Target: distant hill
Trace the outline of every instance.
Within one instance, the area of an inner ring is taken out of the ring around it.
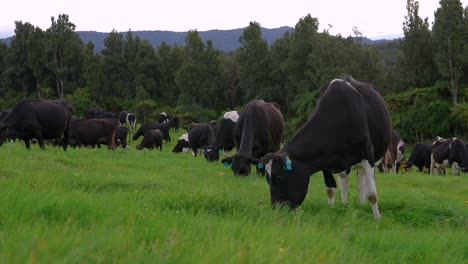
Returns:
[[[243,32],[244,28],[238,28],[240,29],[222,30],[217,30],[199,31],[200,36],[205,43],[208,40],[212,40],[215,48],[228,52],[236,50],[239,46],[239,39]],[[157,47],[164,41],[172,46],[177,45],[181,46],[185,45],[185,38],[189,32],[157,31],[132,31],[134,36],[138,36],[143,40],[147,40],[155,47]],[[104,39],[107,37],[108,33],[89,31],[77,31],[77,34],[80,36],[84,43],[91,41],[94,43],[96,52],[101,52],[104,48]],[[262,28],[262,35],[269,45],[273,44],[277,39],[282,37],[287,32],[291,32],[292,27],[283,27],[271,29]],[[372,45],[376,43],[382,43],[382,41],[391,41],[389,40],[371,40],[367,38],[363,38],[362,43],[368,45]],[[0,40],[8,45],[11,41],[11,38],[1,39]],[[128,32],[121,32],[125,35]]]

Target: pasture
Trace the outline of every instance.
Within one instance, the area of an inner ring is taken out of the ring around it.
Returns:
[[[0,263],[198,263],[438,263],[468,263],[468,175],[454,176],[431,176],[413,171],[394,175],[377,173],[376,178],[380,211],[384,218],[374,222],[370,205],[359,205],[354,171],[350,177],[350,200],[347,207],[342,207],[339,189],[334,209],[328,207],[322,173],[312,175],[307,197],[302,206],[293,212],[282,209],[272,210],[270,206],[269,190],[265,179],[255,174],[245,178],[233,176],[231,170],[220,163],[207,163],[203,157],[193,158],[189,153],[175,154],[171,152],[180,133],[172,135],[172,143],[163,145],[163,151],[135,151],[136,141],[130,142],[132,148],[113,151],[85,148],[64,150],[48,146],[44,152],[35,144],[28,152],[21,143],[3,145],[0,150]]]

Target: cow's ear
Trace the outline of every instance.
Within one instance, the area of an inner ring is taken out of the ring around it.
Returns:
[[[225,158],[220,161],[224,164],[225,168],[226,167],[230,166],[232,162],[233,158],[231,157],[227,157],[229,158]]]

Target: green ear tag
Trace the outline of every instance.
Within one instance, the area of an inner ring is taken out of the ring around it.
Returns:
[[[224,167],[229,167],[230,163],[228,162],[224,162]]]
[[[260,162],[257,164],[258,169],[260,169],[264,168],[264,164]]]
[[[282,168],[286,171],[291,171],[292,169],[292,163],[288,156],[287,156],[285,161],[284,168]]]

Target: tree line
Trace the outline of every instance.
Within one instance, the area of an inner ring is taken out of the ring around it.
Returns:
[[[404,38],[394,42],[373,46],[361,44],[363,35],[357,28],[353,28],[354,36],[333,36],[326,30],[319,32],[319,20],[309,15],[300,18],[295,27],[269,46],[262,36],[260,24],[252,21],[243,31],[238,49],[227,53],[214,48],[211,41],[203,42],[197,30],[188,31],[184,46],[162,44],[156,47],[128,31],[125,35],[113,30],[104,41],[105,49],[95,54],[93,42],[83,43],[75,31],[76,26],[65,13],[51,19],[51,25],[46,31],[27,22],[15,21],[15,34],[9,46],[0,43],[0,109],[9,108],[23,98],[35,98],[48,99],[65,97],[73,103],[76,115],[83,116],[85,109],[99,107],[115,112],[126,110],[135,112],[141,121],[152,121],[162,111],[172,111],[195,121],[205,121],[218,118],[223,111],[237,109],[254,98],[278,102],[288,124],[288,136],[306,121],[313,107],[320,87],[329,81],[343,74],[349,74],[357,79],[374,83],[385,98],[391,114],[394,127],[410,142],[426,140],[436,136],[466,136],[468,131],[468,8],[462,6],[460,0],[441,0],[439,8],[435,12],[435,20],[431,28],[427,20],[419,16],[419,1],[407,0],[407,13],[403,24]]]

